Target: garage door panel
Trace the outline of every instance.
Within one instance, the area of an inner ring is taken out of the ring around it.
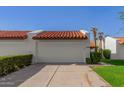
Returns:
[[[68,45],[64,44],[60,46],[60,43],[47,44],[47,41],[46,44],[39,42],[38,47],[38,61],[41,62],[83,62],[85,57],[84,52],[86,51],[82,49],[84,48],[78,45],[73,45],[71,42],[71,45],[67,44]]]
[[[78,54],[82,52],[83,51],[81,51],[78,49],[77,49],[70,47],[71,48],[67,47],[69,48],[65,47],[66,48],[61,47],[57,48],[59,47],[51,48],[53,47],[41,47],[43,48],[39,48],[38,53],[38,55],[43,57],[44,55],[44,57],[48,56],[53,57],[60,57],[58,56],[63,57],[65,58],[66,56],[67,58],[70,57],[77,57],[75,58],[80,57],[83,56]]]

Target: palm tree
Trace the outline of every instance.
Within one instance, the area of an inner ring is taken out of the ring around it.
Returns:
[[[103,45],[103,40],[104,38],[103,37],[104,33],[102,32],[97,33],[99,34],[100,46],[99,45],[100,51],[102,51]]]
[[[95,52],[97,52],[97,47],[96,43],[97,37],[97,28],[93,27],[91,31],[93,32],[94,39],[95,45]]]

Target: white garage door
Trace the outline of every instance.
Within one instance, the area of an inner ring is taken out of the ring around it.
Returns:
[[[54,41],[48,42],[50,41],[44,41],[44,42],[42,41],[38,42],[37,53],[38,58],[38,62],[50,62],[48,63],[52,62],[56,62],[54,63],[59,62],[84,62],[85,58],[85,49],[83,49],[82,44],[79,42],[69,42],[61,41],[60,43],[60,39],[59,41]]]

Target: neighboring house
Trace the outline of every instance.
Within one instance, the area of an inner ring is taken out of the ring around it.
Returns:
[[[90,42],[90,50],[93,52],[95,52],[95,43],[92,39]],[[96,40],[96,46],[98,50],[99,48],[99,42],[100,44],[99,40]]]
[[[0,31],[0,56],[9,55],[29,54],[33,54],[34,56],[33,62],[35,63],[50,62],[85,62],[86,57],[89,57],[90,53],[90,48],[88,48],[90,43],[90,39],[89,34],[88,32],[82,30],[80,31],[45,31],[39,30],[37,31]]]
[[[27,33],[29,33],[29,31],[0,31],[0,56],[11,55],[26,54],[28,54],[27,50],[28,51],[30,51],[27,46],[28,46],[27,40],[28,36]]]
[[[106,37],[105,40],[105,47],[106,49],[110,49],[112,54],[111,57],[113,59],[124,59],[124,37]]]
[[[95,42],[94,41],[90,41],[90,49],[93,53],[95,50]]]

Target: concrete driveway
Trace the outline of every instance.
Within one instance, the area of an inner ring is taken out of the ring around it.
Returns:
[[[21,84],[18,86],[23,87],[90,87],[88,86],[95,87],[101,87],[110,86],[110,85],[95,73],[90,67],[86,65],[76,64],[62,64],[56,65],[58,64],[51,65],[53,64],[48,64],[46,65],[37,73],[30,78],[25,81]]]

